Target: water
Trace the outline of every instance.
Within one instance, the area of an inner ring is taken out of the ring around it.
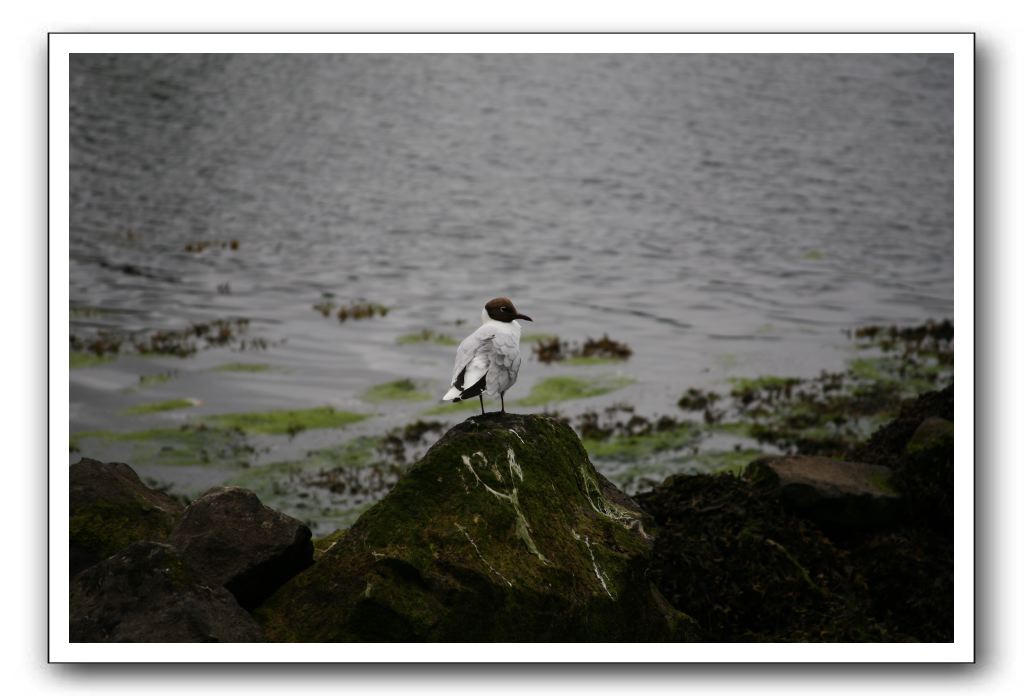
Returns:
[[[525,395],[537,380],[553,375],[624,374],[636,383],[607,396],[557,405],[566,414],[625,400],[646,413],[678,413],[674,403],[685,387],[721,384],[727,377],[764,374],[808,375],[839,367],[848,354],[842,329],[866,323],[912,323],[953,314],[952,146],[952,57],[916,55],[432,55],[74,55],[71,64],[71,167],[70,294],[72,307],[104,310],[73,314],[71,332],[178,328],[193,320],[250,317],[250,333],[272,342],[266,352],[210,350],[190,359],[125,357],[99,367],[71,370],[71,431],[152,427],[212,413],[324,405],[379,414],[339,435],[373,434],[414,419],[433,403],[373,407],[359,397],[369,386],[404,377],[427,381],[439,397],[450,370],[453,347],[398,345],[397,337],[429,327],[460,339],[473,328],[485,300],[504,293],[536,321],[525,329],[577,340],[606,333],[631,345],[634,358],[618,367],[569,368],[526,361],[510,397]],[[344,303],[361,297],[393,308],[385,318],[341,323],[312,311],[326,293]],[[192,491],[225,478],[213,467],[157,468],[138,464],[153,477]],[[121,412],[128,405],[176,397],[200,399],[199,408],[127,419]],[[287,442],[268,441],[260,462],[291,455],[337,434],[307,433]],[[211,372],[213,366],[238,359],[271,364],[273,371],[243,375]],[[189,242],[233,239],[240,248],[188,253]],[[168,382],[131,393],[141,375],[176,370]]]

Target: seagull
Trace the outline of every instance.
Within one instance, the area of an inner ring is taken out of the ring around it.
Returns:
[[[482,415],[486,413],[483,408],[483,395],[501,397],[501,413],[505,413],[504,393],[515,383],[521,362],[519,347],[521,327],[517,319],[532,321],[530,317],[519,313],[510,299],[501,296],[487,302],[481,314],[482,325],[462,341],[457,349],[451,387],[441,400],[457,402],[479,396]]]

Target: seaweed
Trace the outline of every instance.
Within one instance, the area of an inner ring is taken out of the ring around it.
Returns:
[[[625,344],[611,339],[606,334],[599,339],[587,338],[581,345],[563,341],[557,336],[536,340],[533,349],[533,353],[540,362],[549,363],[566,361],[570,364],[594,364],[627,360],[632,354],[631,348]]]
[[[249,327],[249,319],[235,318],[192,323],[182,329],[160,329],[147,332],[121,333],[102,330],[91,336],[70,335],[69,339],[71,352],[90,353],[96,356],[116,355],[129,346],[137,353],[144,355],[167,355],[185,358],[193,355],[201,349],[228,347],[239,350],[268,348],[268,342],[261,337],[243,338]]]

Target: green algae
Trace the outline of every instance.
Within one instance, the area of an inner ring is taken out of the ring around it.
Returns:
[[[377,403],[392,401],[422,401],[431,399],[432,394],[420,388],[420,384],[413,380],[405,378],[373,386],[362,394],[361,398],[366,401]]]
[[[338,468],[346,468],[357,469],[366,467],[373,461],[375,448],[380,438],[360,437],[337,446],[309,451],[304,458],[274,462],[248,468],[236,474],[228,481],[228,485],[239,486],[252,490],[265,502],[274,501],[279,504],[282,497],[294,494],[298,487],[297,482],[304,477],[312,476],[327,469]]]
[[[260,363],[234,362],[229,362],[217,366],[212,370],[217,372],[238,373],[258,373],[270,371],[273,369],[271,365]]]
[[[727,380],[732,386],[732,395],[752,393],[761,391],[772,392],[782,391],[799,384],[802,380],[801,378],[770,375],[763,376],[731,378]]]
[[[113,361],[115,356],[111,355],[98,355],[90,352],[82,351],[71,351],[69,361],[70,369],[79,369],[99,366]]]
[[[811,249],[803,253],[801,257],[802,259],[812,261],[818,261],[822,260],[826,257],[823,252],[815,249]]]
[[[706,427],[709,431],[731,435],[742,438],[753,438],[753,421],[745,420],[735,420],[737,421],[717,422],[706,425]]]
[[[690,411],[704,407],[704,419],[709,431],[728,434],[775,446],[783,451],[837,457],[864,439],[897,413],[903,400],[948,385],[953,377],[952,323],[931,321],[917,327],[863,327],[847,334],[858,341],[855,354],[848,359],[844,370],[805,377],[769,375],[728,379],[731,399],[712,402],[702,391],[691,389],[679,400],[679,407]]]
[[[203,423],[221,428],[235,429],[245,433],[272,435],[293,434],[302,430],[339,428],[369,418],[369,414],[335,410],[333,407],[324,406],[298,410],[277,410],[253,412],[219,414],[205,417]]]
[[[163,401],[137,405],[122,410],[121,413],[125,415],[143,415],[190,408],[195,407],[198,403],[193,399],[173,399]]]
[[[84,431],[70,435],[70,444],[73,449],[94,458],[102,459],[112,446],[120,445],[129,447],[129,459],[134,464],[148,463],[173,466],[189,466],[215,464],[230,467],[244,467],[249,465],[255,451],[241,431],[207,427],[200,424],[183,426],[179,428],[157,428],[126,432],[104,431]]]
[[[457,340],[445,334],[435,332],[429,329],[425,329],[420,332],[402,335],[396,339],[397,344],[402,345],[412,345],[426,343],[430,343],[443,346],[454,346],[460,344]]]
[[[763,456],[763,451],[753,449],[742,448],[737,450],[725,450],[701,452],[684,457],[681,461],[693,465],[703,471],[716,474],[728,474],[741,475],[748,464],[758,458]]]
[[[164,372],[148,375],[139,375],[139,389],[166,383],[177,376],[177,372],[175,369],[174,371]]]
[[[350,526],[359,515],[387,492],[397,479],[400,468],[380,458],[381,437],[358,437],[335,446],[308,451],[303,457],[250,467],[235,474],[227,483],[254,491],[264,503],[301,520],[315,530],[333,530]]]
[[[520,406],[539,406],[561,401],[589,398],[603,395],[622,388],[634,382],[631,378],[620,376],[605,376],[586,378],[563,376],[546,378],[535,384],[528,395],[515,403]]]
[[[692,423],[679,423],[676,427],[642,434],[618,435],[605,439],[584,439],[583,444],[589,456],[595,459],[622,460],[634,460],[646,458],[659,452],[682,449],[693,444],[700,437],[699,429]]]

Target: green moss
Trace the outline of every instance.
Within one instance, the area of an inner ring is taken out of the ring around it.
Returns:
[[[593,470],[571,429],[550,417],[509,415],[474,418],[454,428],[402,476],[385,498],[365,511],[352,528],[308,570],[292,579],[254,613],[271,641],[403,640],[519,641],[524,640],[667,640],[671,634],[664,612],[653,602],[644,572],[650,541],[642,529],[643,513],[627,506],[628,498],[614,496]]]
[[[219,365],[212,370],[219,372],[240,373],[257,373],[269,371],[273,369],[271,365],[260,363],[231,362]]]
[[[202,422],[218,427],[238,430],[247,433],[274,435],[289,434],[308,429],[316,429],[339,428],[369,418],[368,414],[340,411],[328,406],[299,410],[277,410],[254,412],[220,414],[204,418]]]
[[[120,412],[125,415],[142,415],[189,408],[195,407],[197,404],[195,400],[191,399],[173,399],[159,402],[150,403],[137,405],[129,408],[124,409]]]
[[[601,376],[588,379],[564,376],[546,378],[535,384],[529,394],[524,398],[515,403],[521,406],[538,406],[560,401],[588,398],[602,395],[624,387],[634,382],[631,378],[620,376]]]
[[[313,540],[314,554],[314,560],[318,560],[323,554],[331,548],[347,534],[348,529],[339,529],[325,536]]]
[[[824,259],[824,253],[819,250],[812,249],[807,251],[802,255],[802,259],[806,260],[815,261],[819,261]]]
[[[415,381],[406,378],[373,386],[361,395],[361,399],[375,403],[391,401],[421,401],[431,399],[431,394],[421,389]]]
[[[135,541],[146,540],[162,541],[166,539],[174,522],[173,518],[165,512],[143,502],[115,503],[99,500],[77,508],[69,521],[70,544],[77,550],[86,552],[99,559],[112,555]]]
[[[111,362],[115,359],[115,355],[97,355],[92,353],[79,351],[70,351],[70,369],[77,369],[97,366]]]
[[[589,455],[596,459],[621,460],[634,460],[648,457],[658,452],[681,449],[693,443],[700,433],[695,425],[682,423],[676,427],[668,430],[656,431],[641,435],[621,435],[602,440],[584,439],[583,444]]]
[[[397,340],[398,345],[406,345],[426,343],[430,343],[443,346],[453,346],[458,345],[458,341],[448,335],[434,332],[428,329],[416,333],[401,335]]]
[[[869,482],[883,492],[892,495],[898,495],[899,493],[893,484],[891,474],[887,473],[874,473],[869,478]]]

